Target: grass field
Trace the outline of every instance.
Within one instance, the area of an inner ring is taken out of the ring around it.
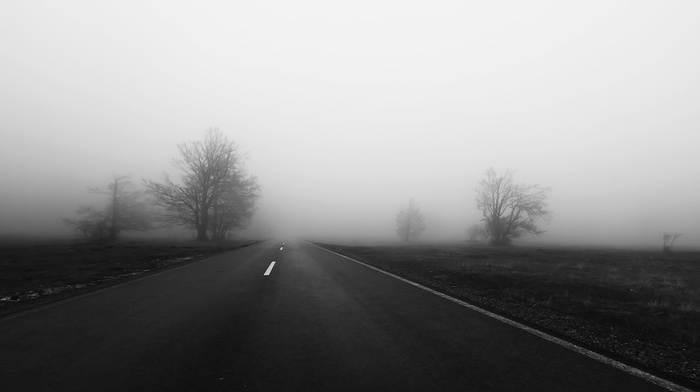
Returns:
[[[131,278],[173,266],[198,260],[208,256],[248,245],[256,241],[186,242],[128,242],[116,244],[87,244],[62,241],[51,242],[1,241],[0,246],[0,316],[38,305],[79,294]]]
[[[327,248],[344,254],[570,340],[700,389],[700,252],[682,252],[668,253],[618,250],[549,248],[498,248],[458,245],[375,246],[371,247],[320,244]],[[79,244],[64,242],[43,243],[33,242],[0,242],[0,316],[90,291],[131,278],[251,244],[256,241],[202,242],[136,242],[111,245]]]
[[[362,247],[323,244],[323,246],[455,296],[592,348],[674,377],[690,380],[700,387],[700,252],[682,252],[670,253],[618,250],[550,248],[494,248],[482,246],[431,246],[427,245]]]

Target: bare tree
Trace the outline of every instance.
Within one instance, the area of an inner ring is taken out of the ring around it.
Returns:
[[[256,177],[246,176],[241,170],[233,173],[222,185],[222,189],[219,195],[212,205],[212,211],[210,219],[211,233],[213,239],[224,239],[229,231],[235,228],[247,226],[251,219],[257,209],[256,202],[259,196],[259,188]]]
[[[664,233],[663,236],[663,252],[671,252],[674,242],[683,234],[681,233]]]
[[[133,188],[133,183],[129,180],[129,176],[122,176],[114,175],[112,181],[105,190],[95,187],[88,188],[91,193],[100,194],[108,196],[108,205],[102,210],[89,206],[80,207],[76,212],[83,217],[79,219],[62,219],[65,223],[79,231],[87,241],[108,241],[112,242],[117,241],[123,231],[144,231],[151,228],[150,215],[142,192]]]
[[[108,231],[106,225],[104,212],[96,210],[93,206],[81,206],[76,211],[77,214],[83,216],[79,219],[62,218],[64,223],[72,227],[81,234],[84,240],[88,242],[92,242],[103,241],[107,236]]]
[[[183,224],[192,226],[197,231],[197,240],[207,240],[209,230],[217,238],[223,238],[228,230],[245,225],[253,212],[258,189],[256,177],[246,177],[242,169],[242,157],[239,153],[237,145],[215,128],[210,128],[206,133],[203,141],[178,144],[180,157],[173,160],[176,167],[182,170],[181,184],[175,184],[166,173],[161,184],[147,179],[146,185],[155,198],[156,202],[163,210],[162,222],[169,224]]]
[[[492,245],[509,245],[512,239],[517,238],[525,234],[540,234],[544,232],[535,223],[538,218],[547,221],[552,214],[545,209],[547,205],[545,202],[550,189],[536,185],[516,185],[513,181],[514,172],[508,169],[504,175],[499,175],[490,167],[486,173],[486,178],[481,180],[476,190],[477,194],[477,206],[482,212],[487,234]]]
[[[397,227],[396,231],[400,238],[405,241],[408,242],[415,240],[426,228],[425,220],[424,216],[412,199],[410,198],[408,208],[401,208],[396,218]]]

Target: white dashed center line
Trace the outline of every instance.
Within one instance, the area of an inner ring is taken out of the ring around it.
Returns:
[[[283,247],[280,247],[280,251],[283,250]]]
[[[264,274],[264,276],[269,276],[276,262],[274,261],[273,260],[267,269]]]

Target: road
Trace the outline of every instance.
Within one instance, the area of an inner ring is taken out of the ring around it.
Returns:
[[[657,391],[665,389],[371,269],[303,242],[285,244],[269,241],[195,263],[0,321],[0,389],[7,391],[455,391]]]

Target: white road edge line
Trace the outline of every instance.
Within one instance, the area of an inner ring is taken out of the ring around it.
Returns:
[[[578,353],[643,379],[670,391],[677,392],[693,392],[692,390],[676,384],[672,382],[610,358],[574,344],[548,334],[476,306],[424,286],[360,261],[308,242],[313,246],[349,260],[399,280],[470,309],[527,332]]]
[[[264,274],[264,276],[269,276],[276,262],[274,261],[273,260],[267,269]]]

